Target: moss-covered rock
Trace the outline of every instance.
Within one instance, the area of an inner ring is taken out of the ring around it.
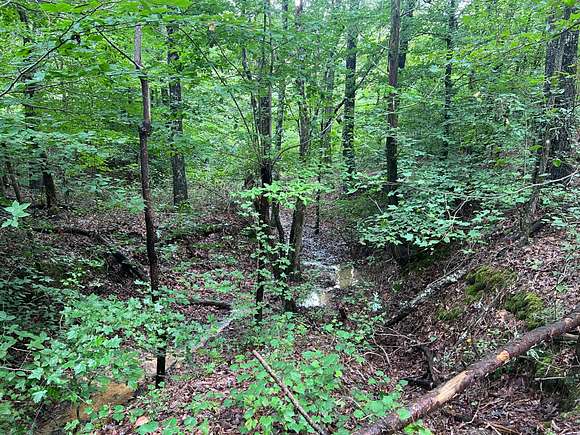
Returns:
[[[436,315],[438,320],[447,322],[449,321],[453,321],[459,318],[463,313],[463,309],[459,307],[454,307],[450,309],[444,309],[442,308],[437,311]]]
[[[514,314],[516,318],[525,322],[527,327],[531,329],[541,326],[545,323],[542,315],[545,305],[541,298],[536,294],[532,292],[518,292],[507,299],[504,306],[506,310]]]
[[[466,278],[468,285],[465,290],[470,300],[477,300],[481,298],[485,292],[502,289],[507,287],[516,280],[516,274],[505,270],[488,266],[481,266],[468,274]]]

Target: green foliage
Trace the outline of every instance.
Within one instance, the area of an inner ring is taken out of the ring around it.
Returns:
[[[533,329],[546,323],[542,315],[545,306],[543,300],[536,294],[532,292],[518,292],[508,298],[505,302],[505,308],[516,316],[520,320],[524,321],[529,329]]]
[[[3,208],[3,209],[11,215],[11,217],[7,219],[2,223],[1,228],[10,227],[18,228],[19,224],[19,220],[25,217],[30,215],[25,210],[31,205],[28,203],[23,203],[21,204],[16,201],[14,201],[11,206]]]

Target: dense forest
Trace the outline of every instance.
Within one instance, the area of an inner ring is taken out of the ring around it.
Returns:
[[[256,433],[580,434],[580,118],[578,113],[580,7],[571,0],[0,0],[0,434],[211,434]]]

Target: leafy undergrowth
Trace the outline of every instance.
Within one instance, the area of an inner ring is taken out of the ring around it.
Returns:
[[[427,368],[419,346],[428,346],[434,354],[434,376],[442,381],[530,327],[558,319],[579,302],[575,231],[548,227],[522,248],[498,236],[483,248],[475,246],[450,249],[402,268],[379,255],[362,259],[348,258],[348,246],[335,220],[324,225],[320,237],[307,227],[304,260],[324,256],[340,261],[353,261],[361,276],[356,285],[333,291],[329,306],[282,314],[280,300],[270,297],[264,322],[256,327],[251,312],[255,278],[252,238],[237,215],[223,211],[202,216],[161,215],[160,238],[162,296],[154,303],[145,284],[131,277],[89,238],[55,231],[66,226],[89,228],[103,234],[139,262],[146,263],[141,218],[131,214],[68,213],[46,218],[40,228],[2,232],[1,244],[23,250],[2,258],[2,267],[11,272],[2,289],[14,295],[14,305],[3,310],[3,356],[12,369],[1,369],[3,396],[12,398],[13,407],[1,406],[6,427],[33,425],[38,433],[49,433],[56,428],[104,434],[139,433],[302,433],[313,432],[251,352],[259,351],[316,422],[334,433],[346,433],[394,410],[405,416],[404,402],[424,392],[402,379],[424,377]],[[537,347],[525,357],[479,383],[424,422],[435,433],[473,433],[477,430],[502,433],[566,433],[580,427],[573,347],[564,341]],[[426,284],[462,263],[469,263],[472,273],[390,329],[381,326],[397,306]],[[168,376],[163,389],[152,388],[156,350],[164,342],[168,342]],[[230,313],[221,309],[190,303],[197,298],[232,302],[234,319],[222,333],[199,346]],[[42,318],[26,319],[31,310],[40,303],[46,307]],[[44,326],[36,330],[22,330],[23,321]],[[425,432],[420,424],[409,431]]]

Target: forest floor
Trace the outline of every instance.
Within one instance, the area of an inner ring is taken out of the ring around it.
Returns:
[[[340,219],[323,219],[319,236],[311,227],[306,228],[303,258],[305,276],[309,280],[297,318],[308,330],[297,342],[295,355],[312,347],[332,350],[335,344],[322,327],[336,320],[356,331],[361,317],[370,311],[386,316],[432,281],[461,266],[496,273],[474,290],[464,278],[442,290],[440,296],[428,301],[392,328],[384,328],[377,320],[365,338],[364,361],[346,361],[341,393],[348,404],[351,388],[374,389],[366,381],[381,369],[396,383],[399,379],[412,378],[403,395],[405,401],[426,392],[412,379],[425,379],[428,373],[435,383],[445,380],[515,336],[526,331],[526,319],[505,309],[508,299],[519,292],[531,292],[539,298],[534,317],[547,321],[558,319],[580,302],[580,276],[575,241],[563,230],[547,225],[522,247],[508,238],[516,224],[508,219],[485,244],[450,248],[401,267],[384,252],[370,256],[342,230]],[[555,341],[541,346],[477,384],[424,421],[434,433],[465,434],[493,434],[580,433],[579,364],[575,357],[574,341]],[[222,207],[193,216],[170,213],[158,213],[162,285],[184,291],[196,298],[235,302],[237,298],[251,299],[253,282],[249,277],[256,266],[251,254],[254,244],[244,229],[244,222],[232,208]],[[156,406],[156,420],[175,418],[181,422],[191,414],[191,403],[202,395],[215,405],[198,410],[198,418],[207,418],[211,433],[238,433],[243,421],[243,409],[221,406],[233,389],[243,386],[230,366],[241,348],[251,359],[251,351],[246,339],[251,323],[248,318],[232,321],[218,337],[213,337],[194,355],[185,356],[173,349],[168,350],[169,375],[166,386],[157,396],[165,406]],[[32,251],[29,260],[50,273],[70,272],[78,260],[99,262],[104,256],[90,237],[40,229],[23,232],[1,232],[0,246],[12,255],[3,257],[1,266],[13,271],[24,254],[17,249]],[[76,227],[103,234],[142,264],[146,264],[144,225],[140,215],[101,211],[68,211],[44,218],[53,228]],[[126,298],[143,296],[143,286],[110,259],[101,267],[94,268],[82,280],[82,292]],[[229,317],[227,310],[209,306],[189,305],[180,308],[187,318],[208,325]],[[132,408],[147,408],[150,398],[144,387],[136,391],[110,391],[103,401],[126,404],[128,414]],[[71,415],[71,409],[61,407],[40,413],[37,433],[50,433]],[[97,431],[102,434],[127,434],[149,417],[144,416],[137,420],[110,421]],[[143,355],[143,366],[149,379],[154,373],[153,355]],[[280,311],[280,301],[270,297],[267,312]],[[427,367],[427,354],[432,354],[431,368]],[[210,351],[220,345],[220,354]],[[222,278],[230,277],[226,286]]]

